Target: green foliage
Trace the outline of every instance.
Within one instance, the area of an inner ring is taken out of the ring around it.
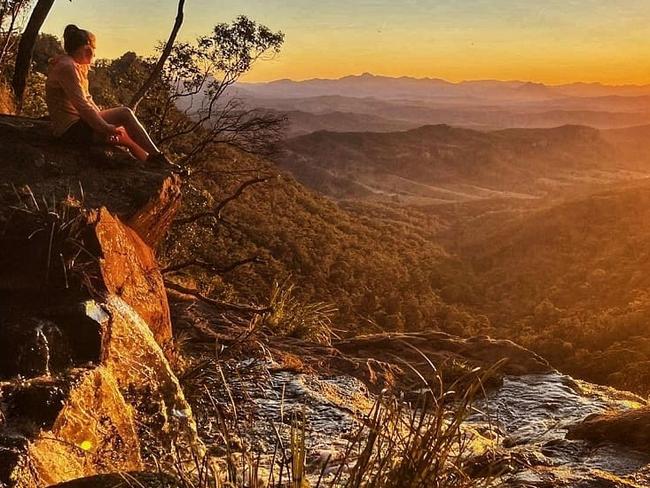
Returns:
[[[25,94],[25,99],[23,103],[22,114],[26,116],[37,118],[47,116],[48,112],[45,97],[45,88],[46,76],[38,72],[34,72],[28,79]]]
[[[216,145],[225,143],[237,146],[253,152],[261,152],[270,147],[278,139],[284,118],[264,111],[250,109],[229,94],[228,89],[259,60],[278,53],[284,40],[282,32],[273,33],[268,27],[260,25],[244,16],[240,16],[230,24],[218,24],[209,35],[199,37],[194,43],[186,42],[175,45],[163,70],[162,81],[169,89],[169,96],[160,102],[155,125],[160,141],[165,144],[177,144],[185,138],[186,162],[195,159],[198,154]],[[185,117],[174,112],[179,107]]]
[[[47,74],[48,64],[51,59],[64,53],[64,51],[60,41],[55,35],[41,33],[38,37],[35,44],[32,60],[32,67],[33,71],[43,74]]]
[[[210,72],[214,70],[224,73],[229,73],[237,77],[249,71],[255,61],[265,54],[278,54],[284,41],[284,34],[280,32],[273,33],[267,26],[259,25],[245,16],[240,16],[231,24],[222,23],[215,26],[211,35],[200,37],[197,43],[200,52],[197,57],[200,64],[206,64],[210,66]]]
[[[13,70],[13,65],[19,39],[19,34],[27,11],[33,2],[30,0],[0,0],[0,69],[4,78],[9,79]]]
[[[562,202],[546,202],[538,208],[512,202],[498,213],[490,212],[489,203],[458,208],[454,220],[453,234],[467,236],[459,247],[459,259],[442,270],[441,282],[453,283],[465,280],[470,286],[474,298],[458,297],[458,301],[470,315],[484,314],[495,327],[485,330],[496,336],[513,340],[539,353],[562,371],[587,380],[645,394],[650,392],[650,380],[645,373],[650,356],[648,345],[650,334],[649,253],[647,243],[650,239],[649,228],[644,223],[650,215],[650,187],[644,182],[637,184],[625,184]]]
[[[333,327],[343,335],[370,330],[418,330],[438,328],[469,335],[485,328],[487,320],[483,315],[466,313],[460,304],[447,304],[439,295],[440,268],[449,258],[436,242],[439,220],[427,213],[392,205],[348,203],[342,206],[309,192],[291,178],[282,176],[248,191],[224,209],[222,221],[208,218],[192,224],[173,227],[161,256],[169,264],[195,259],[216,263],[227,263],[259,255],[267,264],[239,268],[223,276],[216,283],[212,274],[193,269],[193,277],[201,282],[214,284],[213,293],[228,295],[230,300],[267,303],[276,282],[282,282],[288,278],[301,286],[292,288],[291,295],[297,304],[329,303],[336,307],[331,318]],[[273,174],[276,169],[269,163],[236,151],[214,151],[199,162],[191,190],[185,196],[182,217],[202,212],[228,196],[244,181],[258,174]]]

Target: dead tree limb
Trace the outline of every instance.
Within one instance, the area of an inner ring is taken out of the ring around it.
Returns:
[[[203,218],[212,217],[218,220],[222,219],[221,213],[228,204],[240,197],[247,188],[254,185],[267,182],[273,177],[271,175],[266,177],[260,177],[249,180],[241,184],[239,188],[231,195],[217,204],[214,209],[196,214],[188,217],[174,220],[174,223],[178,225],[183,225],[195,222]]]
[[[183,23],[184,19],[184,8],[185,0],[179,0],[176,18],[171,32],[166,44],[156,64],[152,70],[148,78],[138,90],[132,98],[129,104],[130,108],[135,111],[141,101],[160,75],[165,64],[171,53],[178,34]]]
[[[175,265],[169,266],[161,270],[162,274],[176,272],[189,267],[198,267],[219,275],[228,273],[239,267],[249,264],[264,264],[264,260],[258,256],[255,256],[234,262],[227,266],[223,267],[198,259],[188,260]]]
[[[239,312],[250,313],[259,315],[272,312],[272,307],[257,307],[241,304],[231,303],[213,299],[205,296],[195,289],[187,288],[167,280],[163,282],[167,288],[183,294],[192,296],[216,308],[224,310],[230,310]]]
[[[0,27],[5,24],[7,14],[8,10],[10,19],[7,30],[3,33],[5,36],[2,48],[0,51],[0,65],[5,65],[6,63],[5,57],[7,56],[10,49],[18,36],[14,36],[14,32],[18,18],[22,10],[27,4],[27,0],[18,0],[10,6],[8,0],[4,0],[2,6],[0,9]]]
[[[24,94],[32,60],[34,48],[39,32],[53,5],[55,0],[38,0],[31,14],[28,22],[19,42],[12,84],[16,101],[17,114],[21,112],[24,99]]]

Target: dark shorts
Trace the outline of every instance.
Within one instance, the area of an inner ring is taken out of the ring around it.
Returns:
[[[60,139],[66,142],[83,145],[91,145],[94,141],[94,132],[90,126],[83,120],[80,120],[76,122],[65,131]]]

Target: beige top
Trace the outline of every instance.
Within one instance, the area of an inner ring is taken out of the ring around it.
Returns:
[[[73,58],[68,55],[61,55],[50,61],[46,86],[46,99],[53,132],[55,136],[59,137],[78,120],[82,119],[96,132],[103,134],[110,132],[110,126],[103,120],[99,114],[100,109],[95,104],[88,90],[88,77],[89,65],[79,64],[75,62]]]

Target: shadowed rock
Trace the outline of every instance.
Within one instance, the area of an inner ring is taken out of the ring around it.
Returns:
[[[79,147],[55,140],[49,133],[47,122],[14,116],[0,115],[0,197],[0,223],[11,211],[10,207],[18,205],[20,200],[13,188],[22,193],[22,188],[27,184],[40,205],[44,197],[51,205],[53,198],[58,201],[72,194],[88,208],[105,207],[112,213],[127,221],[132,218],[142,223],[141,227],[136,225],[137,230],[159,239],[164,232],[164,225],[169,219],[162,216],[168,212],[175,212],[177,207],[179,179],[167,172],[154,168],[134,159],[120,149],[108,146]],[[143,235],[144,239],[151,243],[147,235]],[[158,214],[155,220],[151,214]]]
[[[584,440],[594,443],[611,442],[621,444],[631,448],[640,450],[650,454],[650,408],[646,407],[622,412],[614,412],[589,416],[582,422],[569,427],[567,438]]]
[[[168,449],[176,440],[201,451],[192,414],[163,350],[172,342],[171,323],[165,288],[154,253],[180,205],[180,178],[163,172],[150,170],[115,148],[75,148],[52,140],[44,122],[0,115],[0,271],[0,486],[22,487],[46,486],[96,474],[142,470],[142,434],[149,449]],[[77,486],[104,486],[90,480]],[[111,477],[96,482],[110,482]]]
[[[171,476],[160,473],[127,472],[129,473],[114,473],[78,479],[52,486],[51,488],[154,488],[174,488],[182,486],[180,482]]]

